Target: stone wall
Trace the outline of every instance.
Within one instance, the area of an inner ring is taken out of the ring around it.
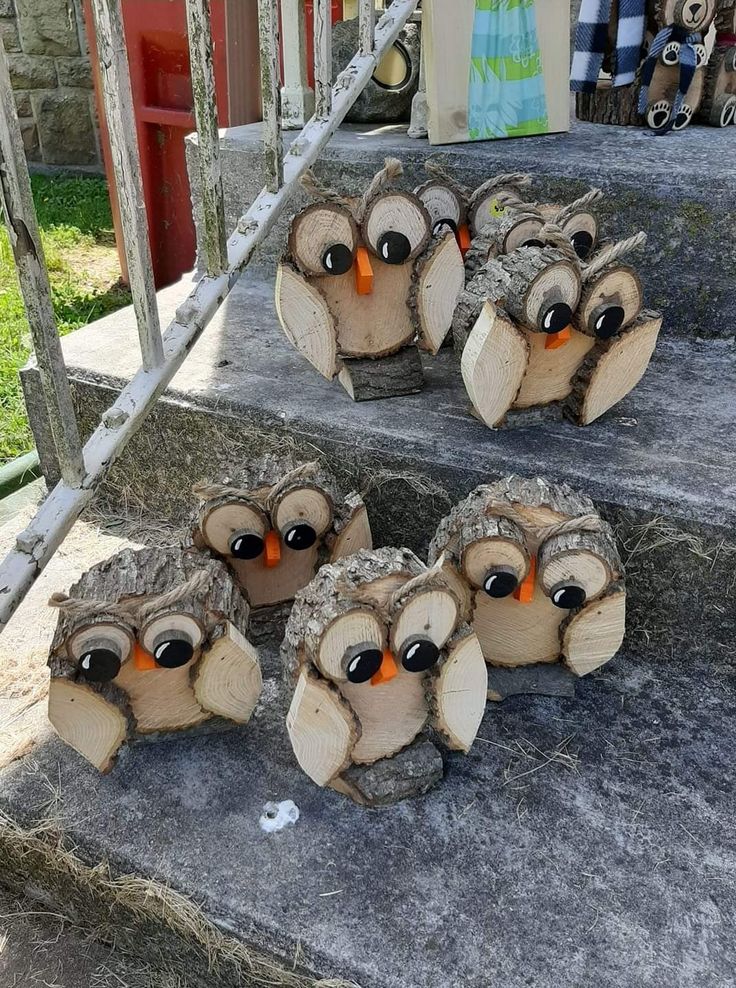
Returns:
[[[16,102],[28,160],[34,162],[57,166],[71,165],[100,166],[92,77],[81,10],[81,0],[0,0],[0,31],[9,61],[11,81],[16,94]]]

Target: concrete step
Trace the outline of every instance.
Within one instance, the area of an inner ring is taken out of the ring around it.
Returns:
[[[707,641],[690,655],[675,646],[660,664],[651,650],[627,648],[608,666],[580,682],[576,699],[522,697],[489,708],[470,756],[449,755],[443,782],[422,799],[380,811],[363,810],[334,792],[319,790],[297,768],[284,727],[289,698],[280,674],[276,639],[261,646],[265,689],[250,725],[229,732],[126,747],[112,773],[104,777],[55,737],[45,719],[46,655],[56,618],[44,602],[52,590],[66,590],[82,569],[135,538],[162,539],[158,526],[132,528],[100,515],[80,523],[0,639],[0,884],[28,897],[22,909],[65,918],[84,941],[99,939],[169,975],[149,982],[203,988],[319,988],[314,978],[346,978],[354,988],[516,988],[596,985],[605,988],[725,988],[732,983],[736,853],[733,828],[732,739],[736,731],[735,668],[712,662]],[[258,825],[266,802],[293,799],[302,814],[296,826],[268,836]],[[86,967],[67,958],[52,983],[78,988]],[[123,972],[108,960],[112,983],[136,984],[137,962]],[[3,745],[2,703],[26,704],[14,714]],[[32,970],[40,985],[45,962],[43,947]],[[0,528],[0,551],[13,539],[14,527]],[[0,961],[0,983],[7,953],[14,974],[12,943]],[[171,436],[167,429],[158,439],[161,452]],[[194,901],[172,897],[162,883]]]
[[[733,823],[732,744],[736,723],[733,671],[672,652],[666,670],[628,652],[580,684],[576,700],[520,698],[488,711],[470,756],[449,756],[444,780],[426,797],[378,812],[361,809],[336,793],[317,789],[296,767],[284,726],[288,699],[274,670],[275,654],[264,651],[269,677],[252,723],[232,732],[128,747],[111,775],[102,776],[53,736],[0,772],[0,809],[28,828],[46,816],[51,801],[55,820],[86,864],[108,861],[114,875],[154,878],[195,899],[209,918],[250,950],[274,957],[282,970],[348,979],[354,988],[467,988],[581,985],[608,988],[724,988],[732,983],[735,849]],[[75,927],[96,912],[109,942],[130,943],[131,936],[117,901],[110,929],[110,895],[64,882],[68,862],[15,856],[14,879],[24,865],[38,908],[73,917]],[[238,988],[296,984],[278,977],[236,980],[201,918],[184,917],[197,940],[166,954],[184,984]],[[265,803],[292,798],[302,813],[295,827],[267,836],[258,825]],[[172,934],[165,909],[142,929],[141,950]],[[216,965],[217,976],[189,981],[198,963]],[[7,873],[2,850],[13,856],[13,842],[4,843],[0,816],[0,884]],[[305,976],[298,988],[317,988]]]
[[[629,572],[629,641],[652,648],[652,659],[665,662],[672,651],[705,655],[716,666],[733,656],[736,644],[733,571],[736,457],[736,354],[725,341],[663,341],[641,385],[608,415],[584,430],[567,423],[493,432],[469,415],[467,398],[452,351],[425,361],[427,388],[417,396],[355,405],[339,385],[324,381],[288,344],[275,318],[272,284],[250,271],[230,295],[149,420],[115,467],[102,493],[113,506],[176,522],[191,511],[191,485],[226,465],[257,454],[266,448],[293,447],[306,456],[324,455],[342,478],[364,492],[378,544],[403,544],[423,554],[438,522],[452,504],[478,484],[511,472],[566,481],[595,497],[618,530]],[[132,309],[125,309],[65,338],[63,344],[83,431],[88,433],[138,366],[138,345]],[[22,376],[42,464],[50,477],[54,474],[36,369],[28,368]],[[190,285],[183,283],[159,294],[162,323],[167,323]]]
[[[424,168],[427,158],[436,154],[459,179],[473,188],[498,171],[528,171],[534,175],[534,193],[541,201],[570,201],[592,185],[602,187],[609,196],[601,208],[607,234],[622,239],[643,228],[649,236],[648,246],[641,254],[641,269],[649,305],[665,312],[665,337],[717,337],[733,340],[736,323],[736,299],[733,288],[736,243],[733,232],[736,221],[736,170],[732,169],[736,146],[736,127],[722,131],[697,126],[661,139],[642,129],[609,127],[574,122],[571,134],[430,148],[426,141],[409,140],[403,126],[362,127],[355,125],[341,127],[315,170],[322,180],[344,194],[361,191],[388,154],[404,161],[406,187],[413,188],[426,178]],[[259,124],[224,130],[221,145],[228,229],[232,228],[264,184]],[[272,272],[285,242],[288,217],[284,217],[255,259],[264,271]],[[200,198],[196,138],[188,137],[188,158],[195,210],[199,216]],[[294,198],[294,209],[307,201],[301,192]],[[287,145],[297,135],[285,134]]]

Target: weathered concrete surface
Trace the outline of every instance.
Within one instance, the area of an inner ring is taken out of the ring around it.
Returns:
[[[685,662],[674,652],[666,665],[652,665],[648,653],[622,655],[604,671],[579,683],[576,700],[519,698],[489,709],[470,756],[449,756],[444,782],[423,799],[381,811],[363,810],[337,794],[318,790],[296,767],[283,724],[287,701],[279,681],[268,679],[253,722],[240,732],[127,748],[113,774],[103,777],[55,739],[0,773],[0,806],[26,824],[43,813],[49,801],[49,783],[61,792],[54,804],[81,853],[90,863],[107,857],[116,872],[152,875],[195,897],[207,912],[252,945],[292,960],[298,947],[302,964],[319,974],[350,978],[363,988],[448,988],[588,986],[615,988],[733,988],[736,963],[736,834],[733,827],[732,742],[736,728],[734,669],[714,669],[705,656]],[[302,811],[297,826],[266,836],[257,823],[265,802],[291,798]],[[274,670],[273,653],[264,664]]]
[[[184,518],[191,508],[190,486],[226,464],[270,448],[294,446],[307,456],[323,454],[345,481],[364,491],[378,544],[405,544],[422,554],[449,506],[479,483],[512,472],[566,481],[595,497],[618,530],[628,568],[630,632],[637,640],[653,644],[661,658],[674,649],[704,655],[717,664],[736,655],[736,585],[733,580],[736,522],[736,353],[725,341],[662,343],[641,385],[608,415],[584,430],[568,423],[492,432],[468,414],[468,401],[450,350],[425,362],[427,387],[421,395],[355,405],[339,385],[326,382],[290,347],[276,322],[270,284],[257,281],[251,272],[235,290],[210,325],[170,389],[113,471],[104,493],[114,505],[139,508],[170,521]],[[63,346],[83,431],[89,432],[139,363],[133,312],[128,308],[63,339]],[[22,378],[44,469],[53,473],[37,373],[27,369]],[[162,323],[166,324],[188,285],[178,285],[159,294]]]
[[[424,163],[434,154],[462,181],[474,188],[490,175],[503,171],[527,170],[534,175],[534,195],[542,201],[571,200],[592,185],[602,187],[608,196],[602,207],[606,234],[621,239],[642,228],[650,237],[640,265],[648,305],[665,311],[665,336],[734,338],[736,311],[732,274],[736,260],[736,171],[732,168],[736,145],[736,131],[696,127],[661,139],[642,129],[607,127],[574,122],[571,134],[430,148],[426,141],[409,140],[403,126],[345,126],[338,132],[315,170],[321,179],[339,191],[352,194],[363,189],[386,155],[398,156],[406,165],[405,185],[410,188],[425,180]],[[260,146],[260,124],[224,130],[221,142],[227,225],[230,230],[264,185]],[[254,261],[271,273],[285,242],[289,215],[283,217]],[[187,138],[190,177],[197,225],[202,230],[196,143],[196,137]],[[294,199],[294,210],[307,201],[300,192]],[[287,144],[297,135],[284,134]]]

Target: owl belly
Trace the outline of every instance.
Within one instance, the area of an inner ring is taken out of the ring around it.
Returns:
[[[360,724],[361,736],[352,753],[352,760],[357,763],[371,763],[394,754],[411,743],[427,722],[429,712],[425,696],[425,676],[408,672],[400,667],[398,675],[391,681],[382,685],[342,683],[339,689],[350,704]]]
[[[560,624],[570,613],[555,606],[537,585],[532,602],[527,604],[521,603],[512,596],[500,599],[493,599],[483,592],[475,593],[473,625],[487,663],[494,665],[512,667],[556,661],[561,655]]]
[[[530,332],[525,330],[524,334],[529,345],[529,354],[527,367],[520,390],[514,403],[514,408],[523,408],[546,404],[566,398],[572,392],[572,379],[586,355],[595,344],[595,339],[572,329],[572,338],[562,346],[555,349],[545,349],[546,334]]]
[[[241,587],[245,589],[252,606],[256,607],[290,600],[312,580],[317,568],[318,548],[317,543],[309,549],[297,551],[281,545],[281,559],[278,565],[270,569],[264,565],[262,556],[254,560],[230,560],[230,565]]]
[[[142,733],[188,728],[211,717],[196,701],[190,681],[190,669],[196,658],[180,668],[143,671],[136,670],[131,658],[124,663],[113,683],[127,693],[137,724],[137,730]]]
[[[413,264],[387,265],[371,254],[374,277],[373,291],[368,295],[357,295],[354,270],[342,276],[326,276],[316,280],[317,286],[327,302],[336,322],[339,355],[365,357],[386,355],[395,352],[414,338],[414,328],[408,303],[413,273]]]

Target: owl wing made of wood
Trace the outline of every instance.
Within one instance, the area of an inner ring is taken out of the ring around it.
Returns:
[[[343,494],[336,479],[326,467],[316,462],[298,463],[292,457],[268,454],[220,477],[218,482],[199,484],[194,489],[200,500],[191,539],[198,549],[208,550],[225,562],[254,608],[289,601],[311,581],[320,566],[373,545],[368,515],[362,499],[356,492]]]
[[[395,396],[419,391],[424,383],[418,348],[436,354],[450,329],[456,300],[465,283],[462,256],[452,232],[433,239],[429,213],[416,195],[396,189],[392,183],[401,172],[401,164],[390,158],[360,199],[315,202],[297,215],[292,222],[287,254],[278,267],[275,302],[281,324],[290,342],[326,379],[338,378],[354,400]]]
[[[540,479],[511,478],[477,488],[441,522],[428,552],[431,565],[441,559],[448,579],[453,579],[456,596],[463,601],[463,616],[470,620],[488,665],[511,668],[541,664],[562,663],[578,676],[584,676],[611,660],[624,639],[626,598],[623,568],[611,527],[600,517],[591,500],[565,485],[551,485]]]
[[[637,271],[622,260],[626,253],[642,245],[645,239],[642,233],[627,241],[603,247],[585,266],[566,252],[550,247],[523,247],[489,262],[467,285],[458,302],[453,327],[455,347],[460,356],[463,379],[476,414],[491,428],[514,423],[517,418],[527,425],[534,419],[568,417],[582,426],[591,423],[626,396],[636,386],[649,365],[661,327],[661,314],[643,308],[643,288]]]
[[[370,791],[372,777],[381,776],[382,801],[390,801],[425,791],[442,775],[442,758],[432,744],[420,741],[424,729],[433,726],[449,748],[467,752],[475,739],[485,706],[487,676],[479,642],[461,616],[461,605],[439,566],[431,571],[407,549],[384,548],[371,552],[365,551],[321,569],[314,581],[298,596],[288,623],[282,651],[287,678],[295,690],[286,723],[300,768],[318,785],[334,787],[359,802],[372,803],[379,801]],[[430,758],[413,754],[431,748]]]
[[[173,548],[124,550],[87,571],[72,588],[69,595],[55,595],[50,602],[60,613],[48,660],[50,670],[49,719],[61,737],[101,771],[109,771],[123,743],[147,736],[196,728],[218,718],[238,724],[248,723],[263,686],[258,654],[247,638],[249,605],[224,565],[208,556]]]

